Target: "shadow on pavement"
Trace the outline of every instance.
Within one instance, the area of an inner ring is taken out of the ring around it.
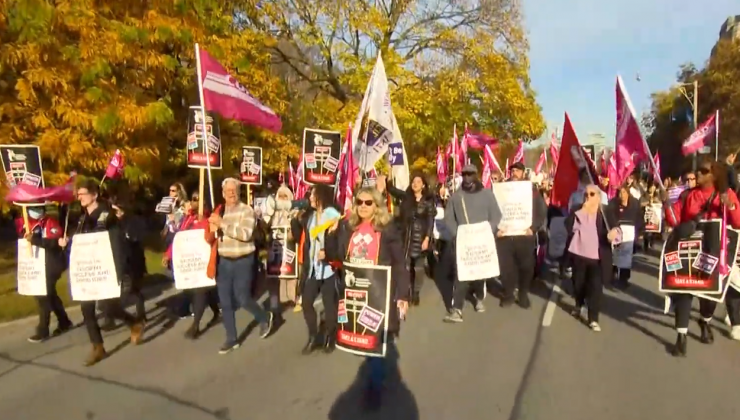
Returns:
[[[184,400],[165,392],[160,389],[136,386],[96,376],[84,374],[49,364],[32,361],[27,361],[15,359],[4,353],[0,353],[0,359],[17,365],[20,367],[31,366],[59,373],[94,382],[101,383],[117,387],[131,391],[138,392],[164,399],[171,403],[197,411],[214,419],[221,420],[231,420],[228,408],[223,408],[215,410],[210,410],[206,408],[189,401]],[[92,419],[98,418],[96,413],[86,411],[87,418]]]
[[[360,367],[354,381],[347,390],[338,397],[333,404],[328,415],[328,420],[346,420],[369,419],[396,420],[418,420],[420,417],[417,403],[413,394],[403,381],[400,372],[398,361],[400,357],[396,345],[391,343],[388,348],[386,359],[386,378],[380,407],[374,410],[367,407],[365,400],[365,391],[369,376],[369,364],[366,359]]]

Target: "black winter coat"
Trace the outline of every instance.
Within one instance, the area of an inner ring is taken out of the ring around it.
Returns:
[[[403,235],[403,253],[406,258],[416,258],[422,254],[421,246],[425,238],[429,238],[431,250],[431,241],[433,237],[435,219],[437,212],[434,197],[431,195],[422,196],[418,202],[414,195],[410,191],[403,191],[389,185],[388,190],[394,198],[401,199],[399,219],[398,223]]]

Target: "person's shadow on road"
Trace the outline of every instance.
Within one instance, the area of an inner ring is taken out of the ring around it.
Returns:
[[[385,387],[382,394],[381,406],[375,410],[368,408],[365,402],[365,391],[369,373],[369,365],[367,359],[362,363],[354,380],[350,387],[337,398],[330,409],[328,416],[328,420],[347,420],[370,419],[395,420],[419,420],[419,412],[415,397],[409,388],[403,382],[398,365],[399,355],[395,344],[389,344],[386,359],[386,374]]]

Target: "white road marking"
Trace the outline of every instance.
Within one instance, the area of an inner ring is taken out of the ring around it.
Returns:
[[[560,289],[561,279],[557,276],[551,288],[551,293],[543,316],[542,325],[544,327],[549,327],[552,323],[557,307],[557,303],[562,295],[562,289]]]

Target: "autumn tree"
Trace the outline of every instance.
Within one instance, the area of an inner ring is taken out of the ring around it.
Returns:
[[[652,103],[650,111],[642,121],[649,134],[648,141],[652,150],[660,152],[663,176],[678,176],[682,170],[690,167],[691,157],[683,157],[681,150],[682,142],[693,132],[691,103],[693,91],[690,87],[682,88],[680,84],[691,84],[696,79],[699,85],[698,100],[698,126],[718,110],[720,114],[719,145],[719,154],[720,158],[738,150],[740,142],[740,40],[720,40],[716,48],[703,69],[698,71],[692,64],[682,66],[677,76],[678,83],[670,89],[652,94]],[[712,158],[714,155],[714,144],[712,144]]]
[[[135,185],[148,185],[159,180],[162,174],[184,168],[187,110],[198,102],[194,62],[194,43],[198,42],[232,71],[246,88],[280,113],[287,107],[280,81],[270,73],[270,36],[234,24],[233,7],[247,8],[250,1],[222,2],[215,0],[132,0],[128,1],[84,0],[50,2],[43,0],[7,0],[3,4],[0,16],[0,138],[9,143],[37,144],[41,147],[48,184],[64,180],[70,170],[101,176],[114,149],[121,149],[127,160],[125,179]],[[241,144],[274,145],[265,152],[266,169],[279,169],[283,153],[298,153],[285,137],[268,135],[230,121],[221,121],[226,170]]]
[[[465,121],[476,129],[513,139],[536,139],[545,127],[528,78],[527,42],[522,26],[518,0],[471,1],[371,0],[341,0],[334,2],[299,0],[276,0],[262,3],[258,8],[238,14],[245,24],[276,37],[277,42],[272,44],[273,58],[294,98],[303,95],[314,107],[291,108],[291,115],[301,122],[344,130],[348,121],[353,121],[377,54],[382,53],[392,92],[393,107],[410,156],[421,159],[416,166],[428,169],[433,163],[437,145],[446,143],[451,137],[453,124],[457,123],[461,135]]]

